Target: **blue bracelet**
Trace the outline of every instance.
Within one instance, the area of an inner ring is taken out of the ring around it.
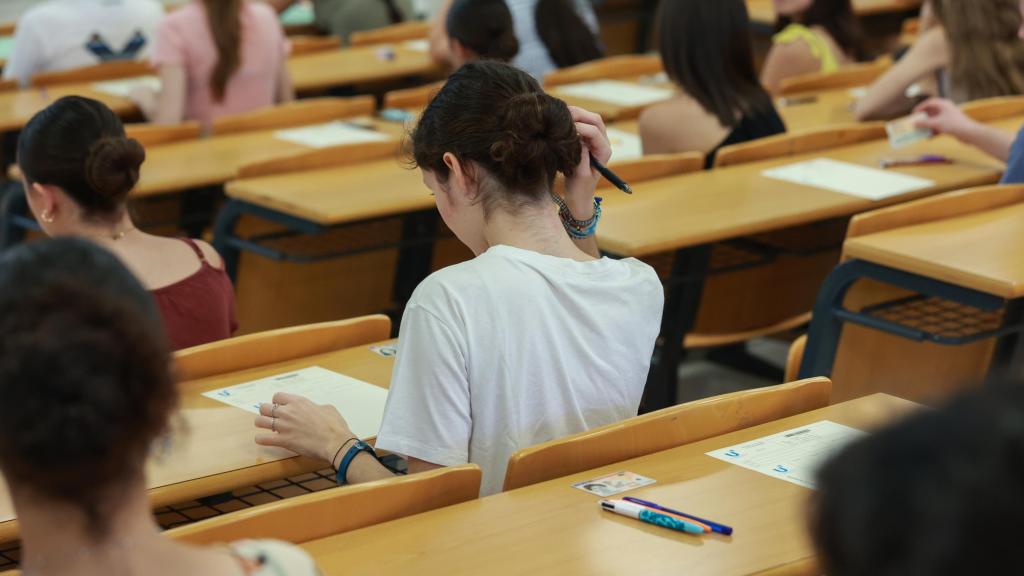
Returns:
[[[603,198],[599,197],[594,197],[594,214],[590,219],[581,221],[575,218],[562,198],[554,194],[551,194],[552,199],[559,208],[559,215],[564,227],[569,235],[576,239],[585,239],[594,235],[596,231],[597,226],[602,214],[601,203]]]
[[[338,467],[335,478],[338,485],[347,485],[347,472],[351,463],[357,455],[363,452],[367,452],[377,460],[377,455],[371,446],[362,440],[358,440],[349,448]]]

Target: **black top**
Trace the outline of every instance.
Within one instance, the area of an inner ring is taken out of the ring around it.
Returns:
[[[758,139],[786,132],[785,124],[772,105],[767,110],[750,115],[744,115],[726,138],[706,155],[705,170],[713,167],[718,151],[723,147]]]

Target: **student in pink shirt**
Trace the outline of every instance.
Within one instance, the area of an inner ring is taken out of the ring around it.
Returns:
[[[185,120],[198,120],[208,128],[214,119],[221,116],[240,113],[294,99],[293,91],[286,64],[289,45],[275,12],[264,3],[245,0],[194,0],[189,4],[167,16],[158,31],[152,58],[154,66],[158,68],[162,82],[162,90],[150,112],[151,120],[157,123],[176,123]]]

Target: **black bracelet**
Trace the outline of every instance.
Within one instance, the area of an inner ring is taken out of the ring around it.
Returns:
[[[332,458],[330,462],[331,468],[335,470],[336,474],[338,471],[334,463],[339,455],[343,449],[349,442],[354,440],[358,441],[359,438],[353,437],[344,441],[340,446]]]

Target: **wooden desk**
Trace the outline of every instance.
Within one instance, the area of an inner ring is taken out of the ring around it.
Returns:
[[[74,84],[65,86],[53,87],[43,90],[33,88],[4,92],[0,92],[0,132],[6,132],[19,130],[38,112],[61,97],[72,95],[77,95],[101,101],[111,108],[115,113],[124,116],[137,112],[137,108],[131,100],[98,92],[92,89],[90,84]]]
[[[883,14],[906,12],[920,8],[922,0],[853,0],[854,10],[858,16],[871,16]],[[750,20],[757,24],[772,25],[777,21],[772,0],[747,0],[747,6]]]
[[[812,569],[815,555],[806,533],[806,503],[810,490],[705,456],[710,451],[825,419],[863,429],[872,429],[917,408],[914,403],[878,394],[685,446],[555,480],[304,544],[326,574],[388,574],[451,575],[574,574],[602,575],[753,574],[786,567]],[[736,530],[731,537],[685,535],[600,511],[597,497],[572,488],[571,484],[626,469],[655,479],[658,483],[627,493],[730,524]]]
[[[170,454],[154,454],[147,469],[147,482],[153,507],[159,507],[286,477],[304,474],[324,467],[322,462],[295,456],[287,451],[257,446],[253,440],[256,432],[252,414],[202,396],[206,391],[313,366],[320,366],[385,388],[389,386],[394,359],[383,357],[369,350],[369,345],[353,348],[180,384],[181,399],[180,416],[171,439]],[[17,527],[6,487],[0,482],[0,543],[17,539]]]
[[[389,60],[384,59],[379,56],[382,46],[349,47],[338,50],[294,57],[289,59],[289,68],[293,84],[297,92],[307,92],[357,84],[399,79],[405,77],[439,74],[440,69],[427,52],[411,50],[400,44],[390,45],[395,57]]]

